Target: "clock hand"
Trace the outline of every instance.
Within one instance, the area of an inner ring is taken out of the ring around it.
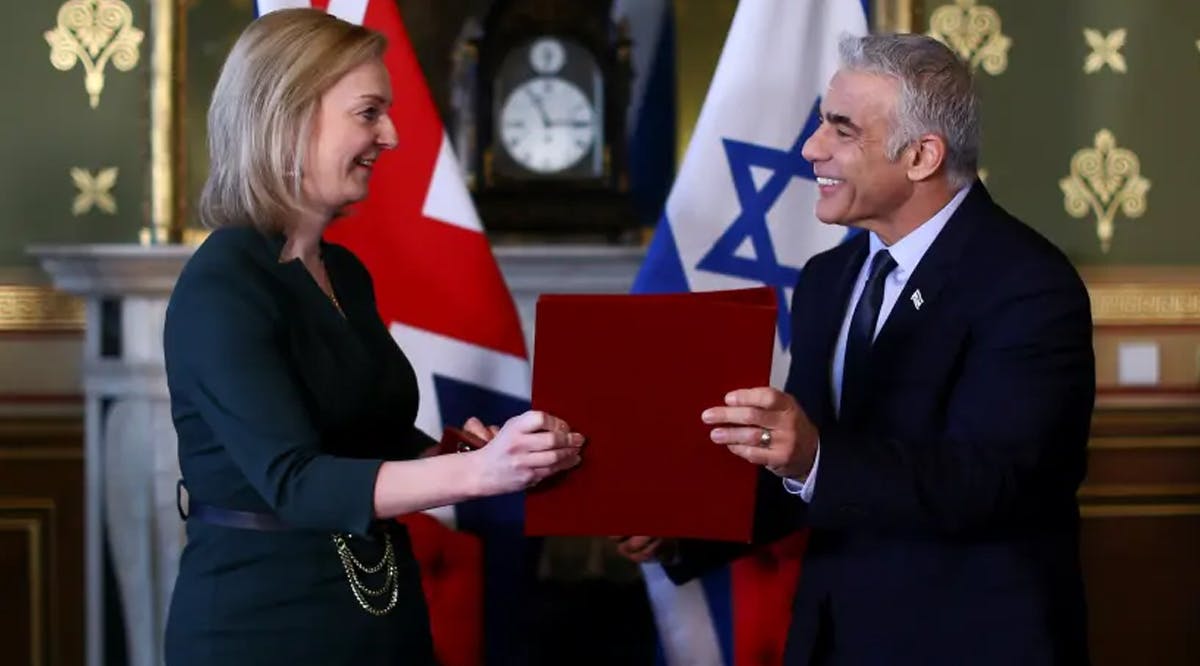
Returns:
[[[593,127],[593,122],[589,121],[567,120],[550,123],[552,126],[557,127],[582,128],[589,128]]]
[[[550,127],[552,124],[542,102],[542,99],[534,93],[531,89],[525,87],[525,91],[533,101],[535,107],[539,114],[544,127]]]

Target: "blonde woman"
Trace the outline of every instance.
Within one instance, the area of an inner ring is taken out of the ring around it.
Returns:
[[[383,57],[384,37],[315,10],[286,10],[265,15],[251,24],[235,44],[217,82],[208,119],[211,167],[199,211],[213,232],[184,268],[170,301],[164,337],[168,380],[188,503],[187,537],[167,627],[166,656],[168,664],[432,664],[431,641],[420,582],[405,530],[391,517],[481,496],[517,491],[578,463],[582,436],[554,416],[530,411],[507,422],[485,448],[470,453],[418,458],[433,442],[413,426],[419,400],[413,369],[377,315],[369,274],[349,250],[321,241],[323,231],[346,205],[365,197],[374,160],[397,144],[397,132],[387,113],[392,96]],[[492,434],[474,418],[466,427],[487,440]]]

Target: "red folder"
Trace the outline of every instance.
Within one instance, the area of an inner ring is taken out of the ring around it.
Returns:
[[[537,303],[532,395],[533,407],[561,417],[587,438],[580,466],[531,488],[526,494],[525,527],[527,535],[636,535],[695,538],[747,542],[751,539],[757,469],[709,439],[710,427],[699,418],[705,408],[722,404],[728,390],[769,385],[777,309],[774,290],[758,289],[661,295],[542,295]]]

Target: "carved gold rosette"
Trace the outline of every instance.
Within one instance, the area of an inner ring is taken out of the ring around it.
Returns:
[[[954,4],[944,5],[931,12],[929,35],[946,44],[975,69],[979,68],[991,75],[999,75],[1007,69],[1007,54],[1013,40],[1002,33],[1001,19],[996,10],[988,6],[976,4],[976,0],[955,0]]]
[[[1126,73],[1127,69],[1125,58],[1120,51],[1125,45],[1127,32],[1124,28],[1117,29],[1106,35],[1095,29],[1085,28],[1083,32],[1087,45],[1091,49],[1085,60],[1083,69],[1086,74],[1091,74],[1099,71],[1106,65],[1116,72],[1121,73]]]
[[[72,180],[78,191],[73,203],[72,210],[73,215],[80,216],[95,207],[110,215],[117,213],[117,205],[111,191],[117,180],[119,171],[117,167],[108,167],[100,170],[94,174],[89,170],[76,167],[69,170]]]
[[[1071,159],[1069,176],[1060,180],[1059,185],[1063,192],[1065,210],[1074,217],[1083,218],[1090,215],[1096,220],[1097,232],[1103,253],[1110,250],[1114,228],[1114,219],[1119,209],[1127,218],[1136,218],[1144,214],[1147,206],[1147,193],[1151,185],[1148,179],[1140,175],[1140,162],[1136,154],[1126,148],[1117,148],[1115,136],[1107,129],[1102,129],[1094,137],[1094,147],[1078,150]]]
[[[127,4],[121,0],[68,0],[59,8],[56,28],[43,33],[51,49],[50,62],[59,71],[68,71],[81,61],[85,71],[85,85],[91,108],[97,108],[105,82],[105,69],[110,61],[119,71],[130,71],[137,64],[139,57],[138,48],[143,38],[143,32],[133,26],[132,12]]]

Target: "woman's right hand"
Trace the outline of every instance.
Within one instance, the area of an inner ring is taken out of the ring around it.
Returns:
[[[579,464],[584,437],[580,433],[572,432],[566,422],[544,412],[531,410],[512,418],[504,424],[486,446],[468,454],[476,459],[476,487],[479,495],[484,496],[503,494],[526,489],[545,478]]]

